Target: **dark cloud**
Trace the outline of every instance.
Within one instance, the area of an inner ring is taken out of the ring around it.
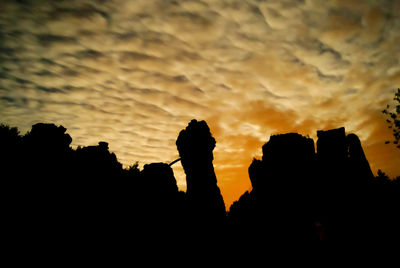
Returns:
[[[28,80],[24,79],[14,76],[9,75],[11,76],[7,76],[11,79],[15,81],[20,84],[32,84],[34,83]]]
[[[49,93],[62,93],[64,92],[60,89],[52,87],[53,88],[48,87],[38,86],[40,85],[36,86],[36,90],[37,89],[44,92]]]
[[[226,90],[230,91],[231,89],[231,88],[222,83],[218,85],[220,86],[219,87],[225,90]]]
[[[105,57],[105,54],[101,52],[94,50],[90,49],[86,49],[88,50],[82,50],[72,55],[78,59],[97,59],[101,57]]]
[[[269,98],[276,99],[283,99],[287,97],[277,95],[269,91],[268,89],[264,88],[264,90],[262,91],[265,96]]]
[[[41,58],[38,60],[41,64],[42,63],[46,65],[58,65],[56,62],[50,59],[46,58]]]
[[[316,68],[316,72],[319,78],[324,81],[333,82],[341,82],[343,80],[343,76],[339,76],[323,74],[321,71]]]
[[[135,61],[152,60],[159,60],[159,58],[145,54],[136,52],[126,51],[122,51],[124,52],[119,52],[119,59],[122,63],[126,63],[131,61]]]
[[[186,76],[182,75],[177,75],[179,76],[174,76],[173,79],[174,81],[179,82],[187,82],[189,81]]]
[[[49,18],[51,20],[61,20],[71,18],[83,19],[87,19],[92,17],[98,15],[102,16],[105,20],[110,21],[110,15],[106,12],[95,7],[90,2],[82,1],[73,1],[73,4],[66,4],[58,6],[55,3],[55,8],[51,12]]]
[[[350,88],[346,89],[344,93],[347,94],[355,94],[359,91],[358,90],[353,88]]]
[[[15,103],[16,101],[16,99],[11,97],[9,97],[3,96],[5,97],[1,97],[0,100],[3,101],[10,103]]]
[[[54,76],[55,74],[47,70],[42,70],[37,72],[36,72],[33,74],[40,76]]]
[[[320,41],[321,40],[316,39],[312,41],[311,42],[312,46],[316,46],[319,51],[320,54],[324,54],[325,53],[331,54],[336,60],[341,61],[342,59],[342,55],[337,51]]]
[[[75,44],[77,43],[77,39],[74,37],[64,36],[58,35],[44,34],[40,34],[36,36],[40,45],[46,47],[56,43],[71,44]]]

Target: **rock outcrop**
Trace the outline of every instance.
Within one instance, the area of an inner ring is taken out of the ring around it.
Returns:
[[[181,162],[186,175],[187,185],[187,189],[186,194],[189,205],[192,209],[191,210],[196,217],[203,220],[222,219],[225,217],[225,205],[217,183],[217,179],[214,171],[213,162],[213,150],[216,144],[215,140],[212,136],[209,128],[205,121],[192,120],[185,129],[180,132],[176,142],[177,147],[181,158]]]
[[[358,138],[354,133],[346,136],[344,127],[325,131],[318,131],[317,151],[315,151],[313,140],[295,133],[291,133],[271,136],[269,141],[263,146],[263,153],[262,160],[254,159],[249,168],[249,176],[253,188],[251,192],[247,192],[236,202],[230,207],[229,218],[235,228],[241,226],[255,231],[260,240],[267,238],[271,241],[318,241],[324,237],[339,239],[350,235],[347,231],[351,224],[358,225],[363,217],[357,217],[353,216],[356,205],[366,198],[365,194],[357,192],[362,185],[366,185],[374,178]]]

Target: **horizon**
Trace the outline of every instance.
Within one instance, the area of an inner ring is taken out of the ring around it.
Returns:
[[[180,161],[182,157],[178,157],[176,160],[170,161],[156,162],[167,164],[172,168],[177,185],[180,191],[186,192],[186,176],[184,172]],[[250,178],[248,172],[246,177],[249,187],[242,192],[234,192],[231,198],[225,199],[223,188],[219,182],[217,173],[218,168],[216,168],[214,163],[215,172],[217,177],[217,184],[221,189],[221,193],[226,206],[226,211],[229,212],[230,208],[234,202],[238,201],[240,196],[242,196],[246,191],[251,192],[253,188],[250,182]],[[121,163],[123,169],[127,169],[132,166],[138,164],[138,168],[142,171],[145,164],[140,163],[140,161],[135,161],[128,165],[124,165],[118,158],[117,154],[109,149],[109,152],[115,155],[118,162]],[[70,148],[76,150],[79,148],[94,146],[98,146],[102,142],[106,142],[109,148],[109,143],[105,140],[99,141],[95,144],[84,145],[80,145],[72,146],[74,138],[71,135],[72,141]],[[304,137],[309,138],[313,140],[314,148],[314,153],[317,154],[317,142],[318,138],[312,137],[309,135],[301,135]],[[263,145],[267,144],[272,136],[289,134],[291,133],[300,134],[296,132],[289,132],[287,133],[278,133],[270,135],[269,139],[264,143],[260,146],[260,150]],[[254,159],[260,160],[263,155],[259,155],[249,159],[249,163],[253,162]],[[20,136],[22,137],[30,132],[30,130],[26,131],[25,133],[21,133],[20,129],[17,128]],[[380,170],[388,174],[390,179],[396,179],[400,175],[391,176],[383,170]],[[377,177],[379,168],[376,171],[371,168],[375,177],[376,175]],[[323,129],[323,131],[339,129],[340,128],[334,128],[332,129]],[[3,125],[13,128],[14,126],[7,125],[0,122]],[[54,124],[50,123],[42,122],[39,124]],[[347,136],[348,135],[357,133],[349,133],[345,132]],[[65,134],[69,135],[67,127]],[[385,144],[388,146],[395,146],[392,144]],[[66,127],[61,125],[57,126],[58,127]],[[218,141],[216,141],[216,145],[218,145]],[[211,133],[212,136],[212,129],[210,129]]]

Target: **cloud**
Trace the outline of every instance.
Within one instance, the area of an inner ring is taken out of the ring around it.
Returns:
[[[294,131],[314,137],[317,129],[335,128],[344,125],[348,131],[353,131],[360,135],[374,170],[380,167],[395,174],[400,172],[388,159],[397,159],[398,154],[380,143],[391,136],[384,128],[380,112],[393,97],[393,90],[400,83],[399,52],[400,21],[396,15],[400,9],[399,1],[284,1],[218,0],[184,1],[148,0],[127,1],[119,0],[79,1],[26,1],[22,4],[15,1],[5,1],[0,17],[0,116],[5,123],[20,127],[22,132],[28,130],[33,123],[46,121],[64,125],[72,137],[74,146],[96,144],[100,140],[109,141],[111,149],[126,166],[140,159],[143,164],[159,161],[167,162],[178,158],[174,142],[180,130],[193,118],[206,119],[217,141],[214,160],[221,187],[228,205],[250,186],[246,171],[252,157],[259,155],[261,146],[274,133]],[[183,188],[182,170],[175,166],[179,184]],[[378,153],[385,154],[381,159]]]

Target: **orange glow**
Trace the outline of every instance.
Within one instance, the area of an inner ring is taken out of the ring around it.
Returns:
[[[214,136],[217,142],[217,146],[214,152],[214,164],[219,186],[223,195],[227,210],[234,201],[235,201],[246,191],[251,191],[251,185],[248,173],[248,168],[254,156],[259,159],[262,157],[262,145],[268,141],[270,134],[274,134],[292,132],[296,132],[305,135],[310,135],[316,143],[316,131],[320,129],[326,130],[339,127],[343,125],[347,126],[347,134],[351,133],[349,123],[345,124],[345,119],[329,120],[323,121],[319,123],[311,119],[303,121],[296,125],[296,115],[292,112],[282,112],[269,107],[264,106],[261,102],[254,102],[247,106],[247,109],[242,110],[236,114],[231,115],[263,127],[266,133],[263,139],[254,137],[254,133],[248,134],[227,134],[220,126],[219,118],[215,117],[211,118],[207,121]],[[373,126],[373,130],[367,138],[361,141],[367,158],[375,175],[379,168],[392,177],[400,175],[400,151],[392,144],[385,144],[385,141],[391,139],[391,132],[387,127],[383,115],[376,111],[370,116],[355,131],[356,134],[369,126]],[[234,152],[228,152],[219,150],[220,147],[226,147],[231,148]],[[269,134],[266,130],[270,130]]]

